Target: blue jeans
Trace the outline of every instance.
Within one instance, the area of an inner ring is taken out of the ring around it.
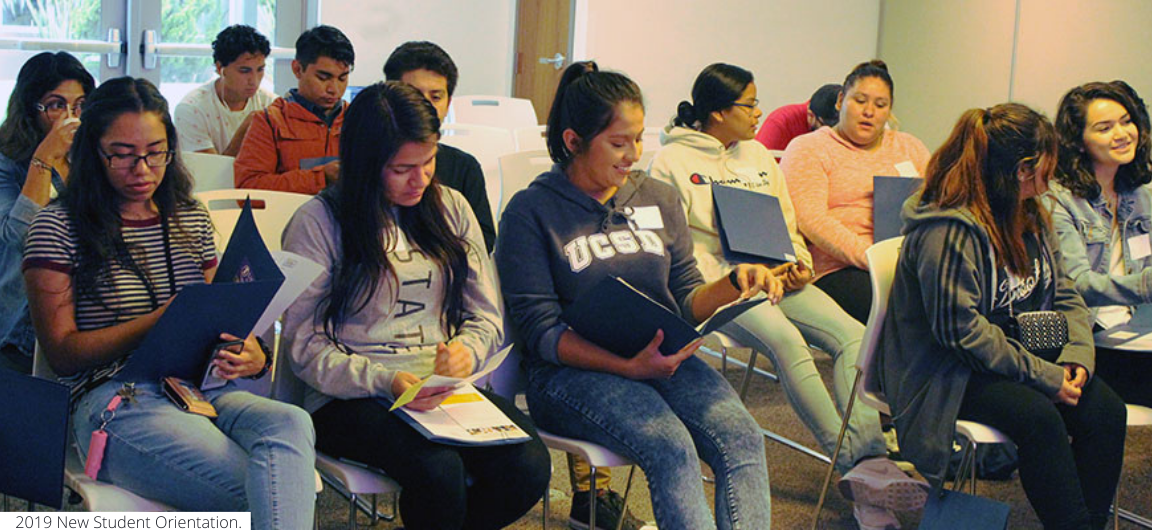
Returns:
[[[611,374],[540,363],[529,369],[528,404],[536,425],[555,434],[595,442],[638,463],[648,478],[653,509],[659,527],[671,529],[768,529],[770,525],[769,485],[763,437],[758,426],[725,379],[699,358],[691,357],[684,361],[671,379],[636,381]],[[713,469],[716,479],[716,521],[711,516],[698,467],[701,458]]]
[[[239,391],[232,384],[204,393],[220,415],[214,420],[181,411],[164,396],[158,383],[137,383],[136,403],[125,401],[105,428],[109,439],[98,479],[185,511],[252,511],[252,528],[283,529],[311,529],[315,502],[314,433],[309,415],[300,408]],[[85,460],[91,433],[99,427],[101,414],[121,384],[110,380],[84,395],[77,404],[71,423],[82,456]]]
[[[776,306],[764,303],[748,311],[723,328],[723,332],[744,345],[765,353],[772,358],[790,404],[827,454],[832,455],[842,422],[842,414],[849,400],[855,375],[855,364],[865,327],[843,311],[834,300],[814,285],[809,285],[800,290],[790,293]],[[878,412],[858,401],[854,406],[842,449],[836,463],[836,469],[843,475],[862,459],[886,455],[887,451],[881,432]],[[835,405],[818,372],[809,347],[810,342],[833,356],[833,390]]]

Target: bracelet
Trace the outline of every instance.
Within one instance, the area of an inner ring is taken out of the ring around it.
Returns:
[[[250,376],[246,376],[247,379],[256,380],[261,378],[267,374],[271,368],[273,361],[273,356],[270,346],[260,337],[255,337],[261,349],[265,355],[265,363],[261,370],[257,373]]]
[[[33,157],[30,161],[31,165],[47,171],[52,172],[54,168],[49,164],[39,159],[40,158]]]
[[[731,284],[737,291],[742,291],[738,281],[738,272],[736,268],[733,268],[728,275],[728,279]]]

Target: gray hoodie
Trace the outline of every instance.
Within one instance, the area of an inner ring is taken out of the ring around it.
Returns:
[[[901,451],[933,484],[941,482],[949,459],[957,417],[970,375],[975,371],[996,374],[1054,396],[1061,388],[1064,372],[1061,363],[1076,363],[1094,371],[1094,348],[1087,308],[1065,273],[1055,236],[1046,230],[1038,248],[1053,271],[1044,309],[1061,311],[1068,319],[1070,340],[1056,359],[1046,360],[1030,352],[991,322],[989,316],[1004,310],[996,303],[999,271],[988,234],[966,209],[943,209],[919,204],[920,194],[916,194],[904,204],[905,237],[893,283],[888,314],[878,349],[877,369],[897,430]]]

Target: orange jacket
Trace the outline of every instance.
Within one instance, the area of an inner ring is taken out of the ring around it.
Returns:
[[[300,169],[301,159],[339,156],[339,139],[346,105],[341,101],[342,108],[330,126],[299,104],[280,97],[254,117],[234,163],[234,179],[236,188],[255,188],[309,194],[316,194],[324,188],[326,183],[324,173],[320,166],[310,169]]]

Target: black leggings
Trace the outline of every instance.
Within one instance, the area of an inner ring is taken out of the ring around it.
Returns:
[[[872,296],[870,276],[868,272],[859,268],[848,267],[828,274],[815,281],[815,285],[834,299],[845,312],[863,324],[867,323],[871,307]]]
[[[1109,518],[1109,511],[1120,476],[1126,431],[1126,410],[1118,395],[1100,378],[1094,377],[1085,385],[1078,406],[1055,405],[1051,398],[1032,388],[999,376],[978,373],[971,375],[958,417],[987,424],[1005,433],[1017,445],[1021,483],[1034,510],[1046,530],[1103,528]]]
[[[399,504],[404,526],[409,529],[499,529],[510,525],[534,506],[546,491],[549,483],[551,460],[531,421],[506,400],[485,391],[486,396],[533,438],[521,444],[480,447],[458,447],[431,442],[374,399],[334,400],[312,414],[317,437],[316,448],[332,457],[344,457],[382,469],[402,486]]]
[[[1114,350],[1103,348],[1096,348],[1096,375],[1106,381],[1126,403],[1152,407],[1152,354],[1145,352],[1130,352]]]

